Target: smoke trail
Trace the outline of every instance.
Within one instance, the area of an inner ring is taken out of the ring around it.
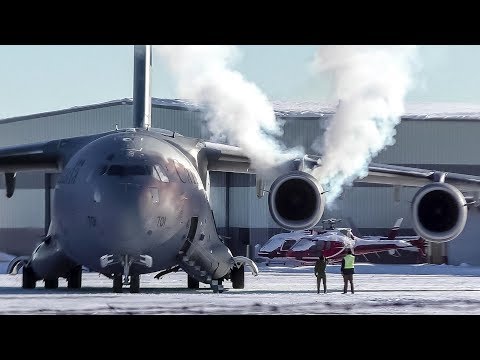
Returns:
[[[258,169],[270,168],[282,161],[293,157],[299,153],[298,149],[286,150],[285,146],[274,137],[283,135],[283,123],[276,119],[273,108],[265,95],[253,83],[246,81],[240,73],[230,68],[230,64],[237,54],[237,49],[233,46],[206,45],[202,46],[154,46],[154,48],[166,61],[177,81],[179,96],[205,105],[207,109],[206,117],[209,131],[213,134],[214,140],[223,140],[227,139],[230,144],[240,146],[252,160],[253,166]]]
[[[322,154],[322,166],[315,170],[314,175],[328,186],[327,204],[331,203],[341,194],[343,185],[350,185],[355,179],[365,177],[368,173],[368,166],[372,159],[385,147],[394,144],[395,127],[400,121],[400,117],[404,112],[404,98],[412,83],[411,75],[416,46],[324,46],[319,49],[313,64],[315,71],[332,71],[335,84],[335,98],[340,102],[335,115],[331,120],[325,132],[322,146],[314,145],[314,149]]]

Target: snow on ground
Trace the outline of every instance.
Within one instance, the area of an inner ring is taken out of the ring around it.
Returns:
[[[357,264],[355,277],[355,294],[342,294],[343,284],[338,265],[329,265],[327,271],[328,294],[316,294],[316,283],[312,266],[294,268],[261,266],[259,276],[255,277],[246,271],[245,278],[245,289],[232,289],[229,281],[224,282],[227,291],[216,295],[203,283],[200,290],[186,289],[186,274],[182,271],[165,275],[159,280],[154,279],[154,274],[141,275],[141,294],[130,294],[126,288],[122,294],[111,293],[112,281],[95,273],[83,273],[83,289],[70,291],[66,289],[66,281],[61,278],[59,290],[45,290],[41,281],[36,289],[28,290],[21,289],[21,275],[0,275],[0,314],[480,314],[480,267],[436,265],[397,265]]]

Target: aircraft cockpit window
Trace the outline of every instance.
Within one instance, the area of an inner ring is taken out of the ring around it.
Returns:
[[[286,251],[290,249],[297,241],[298,240],[291,239],[286,239],[280,249],[282,251]]]
[[[165,182],[169,182],[169,179],[161,165],[156,165],[154,166],[153,167],[153,171],[152,173],[154,178],[155,178],[160,181]]]
[[[94,176],[100,176],[105,175],[108,168],[108,166],[106,165],[101,165],[101,166],[97,168],[90,172],[86,179],[86,182],[89,183]]]
[[[126,166],[122,165],[112,165],[108,168],[107,173],[107,175],[112,176],[129,176],[148,175],[152,175],[152,167],[150,167],[143,165],[130,165]]]
[[[316,240],[315,249],[318,250],[323,250],[325,246],[325,241],[323,240],[318,240],[317,242]]]
[[[183,183],[187,183],[189,179],[188,178],[188,174],[187,170],[184,165],[180,164],[178,161],[174,160],[175,167],[178,175],[180,179]]]
[[[98,174],[101,175],[105,175],[107,171],[108,167],[109,166],[104,165],[102,166],[98,169]]]

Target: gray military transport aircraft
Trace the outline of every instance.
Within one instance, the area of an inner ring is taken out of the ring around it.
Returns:
[[[121,292],[124,285],[129,285],[130,293],[140,292],[140,274],[158,272],[162,274],[182,269],[188,274],[188,288],[199,288],[199,282],[209,284],[214,292],[223,291],[222,280],[231,280],[233,289],[244,288],[244,265],[250,267],[254,275],[259,274],[255,263],[247,257],[234,256],[218,235],[208,197],[209,171],[256,173],[241,148],[182,136],[171,131],[151,128],[151,46],[134,46],[134,77],[133,128],[117,129],[104,133],[32,144],[0,148],[0,171],[5,173],[7,198],[13,197],[16,172],[37,170],[60,174],[55,186],[50,228],[47,235],[28,259],[23,259],[23,288],[34,288],[39,280],[44,280],[46,289],[57,288],[59,277],[67,278],[68,288],[77,289],[81,287],[82,265],[113,279],[113,292]],[[373,183],[421,187],[412,200],[413,225],[418,235],[429,241],[440,242],[452,240],[462,232],[467,218],[467,203],[461,191],[480,191],[480,177],[420,169],[371,163],[367,177],[356,181]],[[322,184],[309,173],[320,164],[318,156],[307,155],[279,165],[277,171],[281,171],[268,191],[268,202],[271,215],[278,225],[289,230],[310,229],[320,221],[325,205]],[[257,195],[261,197],[264,192],[260,181]]]

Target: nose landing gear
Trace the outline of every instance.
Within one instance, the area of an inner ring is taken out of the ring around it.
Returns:
[[[141,265],[150,268],[153,262],[152,257],[148,255],[141,255],[137,257],[129,255],[116,256],[112,255],[105,255],[100,258],[101,266],[104,268],[110,265],[118,263],[122,265],[123,269],[123,274],[113,274],[113,291],[116,293],[121,293],[122,291],[123,285],[129,285],[130,293],[138,293],[140,288],[140,275],[135,273],[131,274],[130,272],[130,268],[133,263]]]

